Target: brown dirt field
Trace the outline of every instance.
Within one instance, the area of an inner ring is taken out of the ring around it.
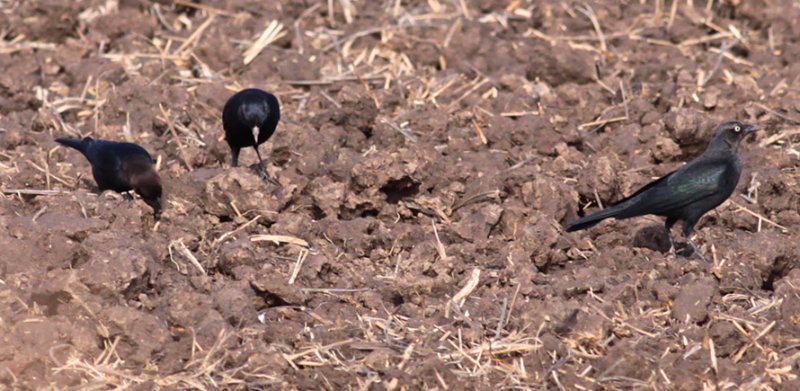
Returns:
[[[136,0],[34,1],[0,0],[0,297],[0,386],[21,389],[386,389],[800,389],[800,228],[798,172],[800,149],[800,3],[790,0],[564,2],[555,0],[301,1],[205,0],[200,3]],[[701,152],[715,123],[734,118],[757,122],[764,128],[741,146],[745,170],[735,195],[698,223],[697,241],[714,264],[668,254],[661,219],[649,217],[607,222],[587,231],[566,235],[561,227],[584,209],[615,201]],[[85,158],[52,142],[67,135],[136,141],[155,154],[166,185],[166,210],[158,223],[141,200],[130,201],[109,192],[98,195]],[[219,117],[226,98],[245,85],[269,89],[281,98],[283,119],[274,137],[261,149],[281,187],[263,184],[253,169],[255,152],[243,150],[243,167],[231,169]],[[248,65],[242,60],[262,34],[267,44]]]

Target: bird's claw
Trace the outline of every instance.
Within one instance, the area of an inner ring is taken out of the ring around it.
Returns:
[[[688,237],[686,239],[688,244],[689,244],[693,251],[693,253],[697,254],[704,263],[709,264],[709,262],[699,249],[695,243]]]
[[[267,184],[272,184],[276,186],[281,186],[280,182],[270,176],[266,168],[263,164],[259,164],[258,166],[258,170],[262,180]]]
[[[677,256],[676,247],[672,237],[668,231],[668,237],[670,245],[670,253],[671,253],[673,257],[677,258]]]

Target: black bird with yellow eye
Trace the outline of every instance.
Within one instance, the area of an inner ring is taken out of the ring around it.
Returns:
[[[706,260],[690,237],[695,225],[702,215],[724,202],[735,190],[741,174],[741,163],[738,152],[740,142],[748,135],[758,129],[757,125],[743,123],[735,120],[722,123],[715,130],[707,149],[699,156],[680,168],[646,185],[628,197],[607,208],[585,216],[567,225],[566,231],[571,232],[589,228],[610,217],[622,219],[651,214],[666,217],[665,225],[673,254],[675,253],[675,247],[670,231],[674,224],[680,219],[683,223],[683,236],[689,245],[704,261]]]

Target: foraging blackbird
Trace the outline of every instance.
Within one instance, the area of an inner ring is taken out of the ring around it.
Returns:
[[[646,185],[630,196],[605,209],[583,217],[565,227],[568,232],[589,228],[610,217],[621,219],[651,214],[667,217],[665,224],[673,254],[675,249],[670,230],[677,220],[683,220],[683,236],[693,250],[705,261],[704,257],[690,237],[696,223],[703,214],[719,205],[731,195],[737,185],[741,172],[741,163],[738,154],[738,147],[741,140],[747,135],[759,128],[755,125],[747,124],[736,121],[727,121],[718,126],[705,152],[684,166]]]
[[[241,91],[233,95],[226,103],[223,110],[223,125],[226,136],[226,140],[232,151],[232,166],[237,167],[239,154],[241,148],[252,146],[256,151],[259,161],[259,167],[265,179],[269,179],[264,163],[259,151],[258,147],[269,139],[273,134],[280,119],[280,113],[279,102],[275,96],[260,89],[250,88]]]
[[[93,176],[101,192],[108,189],[122,193],[133,190],[142,197],[145,202],[152,207],[156,215],[160,214],[162,206],[161,202],[162,190],[160,178],[154,167],[153,160],[150,154],[140,146],[132,143],[97,140],[87,137],[82,139],[68,138],[61,138],[54,140],[58,143],[78,150],[87,158],[92,166]]]

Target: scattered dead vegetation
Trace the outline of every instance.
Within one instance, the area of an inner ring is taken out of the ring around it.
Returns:
[[[566,3],[559,1],[393,1],[335,0],[296,2],[177,2],[146,5],[106,0],[65,3],[4,1],[0,23],[0,206],[0,243],[6,255],[0,262],[0,384],[16,388],[116,389],[143,386],[170,389],[367,389],[374,386],[389,389],[592,389],[596,388],[791,389],[798,387],[798,228],[799,101],[795,62],[798,7],[793,1],[663,1]],[[605,223],[588,233],[565,235],[559,227],[583,208],[610,202],[688,158],[704,146],[711,123],[733,117],[759,122],[765,130],[743,148],[746,170],[739,194],[700,223],[700,242],[715,262],[708,269],[696,259],[674,258],[660,249],[656,219]],[[146,220],[147,211],[112,194],[94,195],[86,163],[54,146],[51,138],[63,135],[124,139],[141,143],[156,154],[160,171],[170,184],[167,209],[160,222]],[[267,189],[247,167],[230,170],[218,113],[228,95],[246,85],[271,89],[282,99],[283,121],[270,145],[270,172],[282,185]]]

